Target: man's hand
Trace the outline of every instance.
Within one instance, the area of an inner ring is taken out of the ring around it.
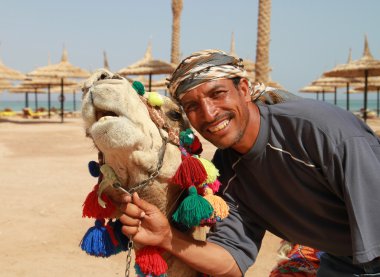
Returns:
[[[137,193],[134,193],[132,197],[125,195],[122,200],[121,211],[123,214],[120,218],[121,223],[123,224],[122,231],[125,235],[132,236],[133,241],[145,245],[158,246],[162,247],[170,241],[171,237],[171,230],[170,225],[167,219],[157,207],[147,202],[140,198]]]

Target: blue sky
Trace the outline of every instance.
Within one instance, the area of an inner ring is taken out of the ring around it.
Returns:
[[[76,0],[55,1],[41,0],[28,1],[16,0],[0,0],[0,58],[6,66],[28,73],[37,67],[47,65],[49,55],[52,64],[59,62],[64,44],[68,51],[70,63],[91,71],[103,66],[103,51],[106,51],[112,72],[116,71],[142,58],[149,42],[151,40],[154,58],[170,61],[172,12],[170,0],[126,0],[122,1]],[[289,90],[295,92],[317,78],[325,71],[331,69],[337,64],[346,62],[351,47],[353,60],[362,57],[365,33],[368,37],[371,52],[375,58],[380,59],[380,0],[272,0],[270,63],[273,69],[271,77]],[[181,52],[183,57],[201,49],[216,48],[229,52],[232,32],[235,36],[236,52],[240,57],[255,60],[257,27],[258,0],[183,0],[184,4],[181,20]],[[1,93],[0,100],[24,99],[22,95],[12,96],[7,93]]]

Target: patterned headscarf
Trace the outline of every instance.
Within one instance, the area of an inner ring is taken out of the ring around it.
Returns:
[[[243,66],[242,59],[237,58],[226,53],[220,50],[215,50],[205,50],[193,53],[193,54],[183,60],[168,80],[167,86],[170,94],[177,101],[181,99],[185,92],[211,80],[222,79],[228,79],[237,77],[246,78],[248,81],[251,90],[251,84],[248,79],[247,74]]]

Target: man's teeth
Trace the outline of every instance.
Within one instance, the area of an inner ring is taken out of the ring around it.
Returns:
[[[221,123],[214,127],[210,127],[209,130],[211,132],[216,132],[223,129],[228,125],[230,121],[229,120],[225,120],[221,122]]]

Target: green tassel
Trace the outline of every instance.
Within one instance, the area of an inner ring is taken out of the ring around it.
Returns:
[[[213,208],[209,202],[201,196],[197,194],[197,190],[193,185],[189,189],[189,194],[181,203],[176,211],[172,216],[173,220],[186,226],[190,228],[196,226],[200,225],[202,220],[210,218],[213,212]]]
[[[141,82],[137,81],[134,81],[132,84],[132,86],[136,91],[140,96],[141,94],[141,96],[145,94],[145,90],[144,86]]]

